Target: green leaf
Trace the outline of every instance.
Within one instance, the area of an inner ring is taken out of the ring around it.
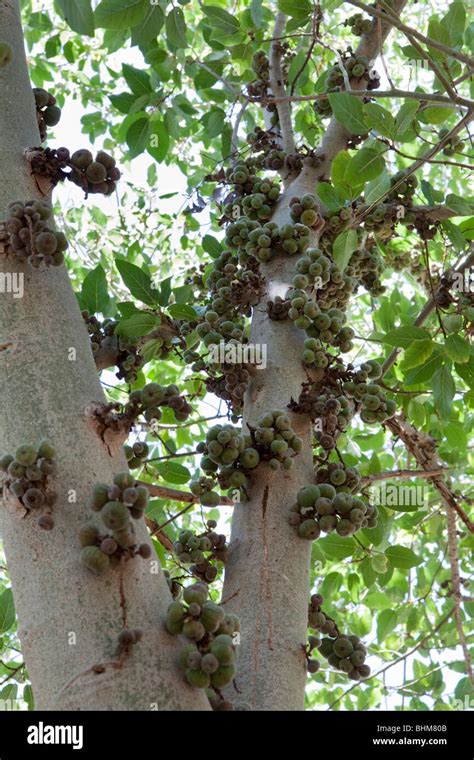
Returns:
[[[398,620],[398,616],[396,611],[391,609],[387,609],[380,612],[377,617],[377,638],[379,643],[382,643],[387,636],[393,631],[397,624]]]
[[[222,251],[222,244],[214,237],[212,235],[206,234],[203,238],[201,242],[202,248],[214,258],[218,257]]]
[[[146,362],[150,361],[157,356],[161,354],[163,345],[163,341],[159,338],[155,338],[145,342],[140,351],[141,355]]]
[[[418,117],[419,121],[423,123],[436,125],[442,123],[452,116],[453,111],[454,110],[446,107],[436,106],[432,106],[425,109],[419,113]]]
[[[352,184],[355,183],[366,182],[374,179],[379,176],[385,167],[385,161],[382,155],[374,149],[368,148],[360,148],[350,160],[346,169],[345,179]]]
[[[130,110],[135,102],[136,98],[132,93],[119,93],[121,94],[109,96],[113,106],[119,111],[124,114],[128,114]]]
[[[445,365],[439,368],[435,373],[433,377],[433,399],[435,407],[443,419],[448,419],[452,409],[452,402],[455,392],[455,384],[449,367]]]
[[[132,159],[144,152],[149,147],[149,127],[150,123],[148,117],[142,117],[132,123],[126,133],[126,142],[130,149],[130,155]]]
[[[461,44],[466,20],[466,11],[463,3],[457,1],[450,4],[447,14],[441,19],[441,25],[447,36],[447,40],[444,40],[445,44],[454,47]]]
[[[210,5],[208,6],[202,6],[203,13],[210,19],[212,27],[221,31],[225,34],[231,35],[240,30],[240,23],[238,19],[222,8]]]
[[[410,344],[405,351],[403,361],[400,366],[403,372],[405,372],[410,369],[424,363],[431,355],[434,349],[434,344],[430,337],[425,340],[417,340]]]
[[[161,30],[165,22],[165,16],[163,11],[159,5],[152,5],[148,10],[146,15],[138,25],[132,28],[132,45],[142,45],[155,39]]]
[[[385,553],[391,565],[396,568],[407,569],[421,564],[423,560],[410,549],[406,547],[398,545],[387,548]]]
[[[343,559],[351,555],[354,551],[356,547],[356,543],[352,537],[342,537],[332,534],[318,540],[318,547],[323,551],[326,556],[336,559]]]
[[[219,108],[213,108],[202,117],[201,121],[205,130],[206,137],[211,138],[217,137],[222,131],[226,117],[225,112]]]
[[[187,30],[186,24],[183,12],[180,8],[173,8],[168,14],[166,18],[166,33],[167,39],[173,48],[186,48],[187,44],[186,30]]]
[[[152,286],[150,275],[137,266],[123,259],[116,259],[115,262],[124,283],[127,287],[132,295],[144,303],[151,306],[155,306],[157,302],[157,292]]]
[[[186,304],[174,304],[168,307],[168,311],[171,317],[178,320],[187,320],[192,321],[196,320],[197,314],[194,308]]]
[[[93,36],[95,31],[94,16],[91,5],[91,0],[57,0],[58,5],[62,12],[66,21],[72,30],[82,35]]]
[[[166,461],[158,464],[156,468],[161,477],[167,482],[175,484],[183,484],[188,483],[191,477],[191,473],[187,468],[172,461]]]
[[[363,109],[367,126],[375,130],[380,134],[386,137],[393,139],[395,138],[397,131],[395,120],[390,112],[374,102],[363,105]]]
[[[418,101],[414,100],[407,100],[400,109],[395,119],[396,129],[396,139],[399,140],[405,137],[407,133],[411,128],[415,113],[416,113],[420,105]]]
[[[402,326],[388,332],[383,338],[383,342],[389,345],[396,347],[408,348],[413,340],[420,341],[431,340],[429,333],[425,330],[419,327],[411,326]]]
[[[310,15],[313,10],[313,6],[310,0],[278,0],[278,10],[296,19],[302,19]]]
[[[459,364],[464,364],[469,362],[470,354],[470,346],[466,339],[457,334],[451,334],[446,338],[445,345],[445,350],[450,359]]]
[[[4,590],[0,597],[0,632],[4,632],[10,629],[13,625],[15,621],[15,611],[12,590],[8,588]]]
[[[251,0],[251,17],[254,24],[257,29],[261,27],[263,23],[263,17],[262,0]]]
[[[408,371],[405,378],[405,385],[410,386],[418,385],[427,381],[432,377],[434,373],[439,367],[443,360],[439,349],[434,348],[433,352],[429,359],[422,365]]]
[[[82,285],[81,294],[81,300],[83,308],[94,314],[104,312],[110,300],[107,287],[107,281],[105,272],[100,263],[96,268],[90,271],[85,278]]]
[[[146,312],[140,312],[133,315],[129,318],[125,320],[121,320],[117,326],[115,332],[119,335],[127,336],[132,338],[137,337],[141,337],[150,333],[160,324],[160,319],[157,315]]]
[[[377,202],[384,197],[386,193],[391,187],[391,181],[390,174],[384,169],[380,175],[372,181],[367,184],[364,189],[364,195],[365,201],[369,204]]]
[[[131,91],[136,95],[150,94],[153,90],[151,84],[149,75],[145,71],[136,68],[128,64],[122,64],[122,73]]]
[[[331,184],[327,182],[320,182],[316,188],[316,193],[322,204],[330,211],[338,211],[344,203],[344,199],[340,195],[337,189]]]
[[[170,140],[169,139],[169,132],[162,121],[154,120],[150,122],[149,139],[149,143],[146,149],[151,156],[160,164],[165,159],[168,152]]]
[[[350,229],[339,234],[334,242],[332,250],[332,255],[335,262],[342,272],[344,270],[350,259],[352,254],[358,247],[358,237],[355,230]]]
[[[367,126],[365,122],[363,107],[359,99],[355,96],[345,93],[329,93],[328,98],[332,108],[334,116],[338,122],[344,126],[350,133],[358,135],[364,135],[367,131]]]
[[[445,199],[445,203],[447,207],[455,212],[459,216],[468,216],[472,213],[474,205],[473,203],[470,203],[463,198],[457,195],[451,193],[447,195]]]
[[[125,29],[137,25],[145,16],[149,7],[148,0],[102,0],[97,7],[94,14],[96,26],[100,28],[113,29]]]

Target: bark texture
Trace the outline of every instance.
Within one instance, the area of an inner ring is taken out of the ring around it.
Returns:
[[[20,443],[34,443],[47,436],[57,448],[59,472],[54,486],[59,495],[54,514],[56,526],[50,533],[40,530],[33,515],[21,519],[2,504],[0,508],[2,535],[13,589],[23,652],[32,683],[37,709],[105,710],[157,710],[210,709],[204,693],[187,687],[176,664],[180,643],[164,631],[163,620],[170,596],[161,568],[139,558],[99,579],[80,567],[77,528],[93,516],[88,507],[92,485],[97,481],[111,482],[114,473],[127,468],[122,452],[111,452],[98,438],[84,411],[89,404],[104,400],[84,324],[64,266],[39,272],[8,258],[0,258],[1,272],[24,272],[24,297],[16,300],[12,294],[0,294],[0,383],[4,390],[0,420],[0,436],[3,452],[13,452]],[[0,219],[5,218],[5,208],[11,200],[40,197],[23,155],[24,148],[40,144],[26,62],[17,0],[0,0],[0,35],[13,47],[14,59],[10,66],[0,70]],[[125,622],[129,626],[142,628],[145,635],[121,669],[106,664],[96,672],[91,667],[112,661],[118,634]],[[147,540],[144,521],[138,530],[141,540]],[[70,348],[76,351],[76,360],[70,360]]]

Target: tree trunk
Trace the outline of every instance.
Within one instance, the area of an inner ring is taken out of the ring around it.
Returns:
[[[303,451],[295,457],[292,471],[271,471],[267,464],[260,465],[251,481],[250,500],[236,506],[233,517],[229,556],[226,566],[223,598],[226,610],[238,614],[241,621],[241,644],[239,651],[237,683],[239,698],[257,710],[303,710],[306,675],[306,661],[302,647],[306,642],[307,634],[309,567],[312,543],[298,537],[295,528],[288,524],[288,512],[299,488],[314,481],[311,420],[306,415],[289,413],[294,430],[304,441]],[[291,398],[298,399],[302,383],[308,380],[301,359],[306,333],[296,328],[290,320],[271,321],[266,314],[266,301],[278,295],[283,297],[291,285],[295,270],[295,257],[288,256],[261,267],[266,280],[266,296],[254,310],[250,341],[255,344],[267,345],[267,367],[258,371],[250,383],[245,399],[244,424],[255,424],[256,417],[273,409],[286,409]],[[314,191],[314,172],[303,171],[285,192],[271,220],[280,225],[290,222],[289,199]],[[318,245],[315,234],[310,245]]]
[[[87,405],[104,399],[82,317],[64,266],[39,271],[2,256],[0,265],[2,272],[24,272],[24,298],[16,299],[9,293],[0,294],[0,383],[4,390],[0,432],[4,453],[13,453],[20,443],[37,444],[43,436],[51,440],[58,451],[58,474],[54,484],[59,497],[54,509],[55,527],[51,532],[41,531],[34,515],[21,519],[2,505],[0,509],[2,533],[19,622],[19,634],[38,709],[112,710],[158,710],[210,709],[204,693],[187,687],[175,662],[181,642],[165,633],[163,621],[170,596],[161,568],[154,574],[152,562],[138,558],[98,579],[80,566],[77,528],[91,517],[89,506],[91,490],[96,481],[111,482],[114,473],[127,468],[121,451],[111,454],[89,423],[85,412]],[[0,36],[13,47],[14,59],[10,66],[0,70],[0,218],[4,218],[6,205],[13,200],[41,197],[23,155],[24,148],[40,144],[25,57],[18,0],[0,0]],[[120,669],[107,664],[101,673],[94,672],[91,667],[112,660],[118,634],[125,623],[144,630],[143,638]],[[147,540],[143,520],[138,530],[140,540]],[[76,361],[70,360],[70,348],[76,350]]]

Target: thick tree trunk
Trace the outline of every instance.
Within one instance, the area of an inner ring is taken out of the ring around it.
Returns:
[[[240,699],[256,710],[303,710],[306,675],[306,663],[302,646],[306,643],[307,631],[309,567],[311,543],[298,537],[294,528],[288,524],[288,512],[300,487],[314,481],[311,438],[311,420],[305,415],[289,413],[294,429],[304,441],[303,451],[295,457],[293,470],[272,472],[267,464],[260,465],[251,482],[250,500],[239,505],[234,510],[229,556],[226,568],[223,598],[226,610],[239,614],[241,622],[241,644],[239,651],[237,684]],[[302,383],[308,379],[301,360],[306,333],[294,327],[290,320],[278,322],[269,319],[266,312],[266,301],[278,295],[283,297],[291,285],[295,270],[295,257],[282,257],[261,268],[266,279],[266,296],[254,311],[250,342],[267,346],[267,367],[258,371],[250,384],[245,400],[244,423],[255,424],[256,417],[273,409],[286,409],[291,398],[298,399]],[[271,221],[281,225],[290,222],[289,203],[291,197],[314,191],[314,174],[305,170],[285,192]]]
[[[92,486],[97,481],[111,482],[114,473],[126,467],[122,453],[111,455],[87,421],[84,409],[92,402],[104,401],[90,348],[88,336],[64,266],[43,271],[34,270],[10,258],[0,258],[1,271],[24,273],[24,298],[14,299],[12,294],[0,294],[0,383],[3,389],[0,437],[4,453],[14,452],[19,443],[37,444],[42,437],[48,437],[57,448],[59,470],[55,485],[59,497],[54,511],[55,527],[51,532],[41,531],[34,516],[20,519],[1,505],[0,510],[2,533],[19,622],[19,634],[38,709],[109,709],[158,710],[210,709],[204,693],[187,687],[175,662],[181,645],[163,629],[163,619],[170,597],[161,567],[156,575],[150,562],[138,558],[125,565],[122,586],[118,569],[98,579],[80,566],[77,528],[91,517],[89,503]],[[0,219],[4,218],[6,205],[13,200],[40,197],[23,156],[24,148],[40,144],[27,69],[17,0],[0,0],[0,36],[12,45],[15,60],[0,72]],[[127,626],[143,628],[144,637],[120,670],[107,665],[101,674],[93,672],[90,667],[112,660],[125,609]],[[140,538],[147,540],[144,522],[139,529]],[[70,348],[76,350],[76,360],[70,360]],[[71,493],[76,492],[75,502],[68,501]]]

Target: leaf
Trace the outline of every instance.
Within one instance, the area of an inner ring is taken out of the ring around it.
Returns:
[[[410,549],[406,547],[398,545],[387,548],[385,553],[391,565],[396,568],[407,569],[421,564],[423,560]]]
[[[140,312],[133,315],[128,319],[120,321],[116,328],[115,332],[119,335],[123,335],[129,337],[141,337],[148,334],[158,327],[160,319],[157,315],[146,312]]]
[[[196,321],[197,313],[194,308],[186,304],[172,304],[168,309],[170,316],[178,320],[183,320]]]
[[[141,154],[148,148],[149,142],[149,127],[150,123],[148,117],[142,117],[132,123],[126,133],[126,141],[130,149],[130,156],[133,158]]]
[[[136,68],[128,64],[122,64],[122,73],[131,91],[136,95],[150,94],[153,90],[151,84],[149,75],[145,71]]]
[[[393,139],[395,138],[397,130],[395,120],[390,112],[379,105],[374,103],[368,103],[363,106],[366,124],[371,128],[375,129],[378,133],[386,137]]]
[[[434,349],[434,344],[430,337],[425,340],[417,340],[410,344],[405,352],[401,368],[403,372],[424,363],[431,355]]]
[[[145,16],[149,6],[148,0],[102,0],[97,7],[94,14],[96,26],[100,28],[115,29],[125,29],[137,25]]]
[[[459,364],[464,364],[469,362],[470,354],[470,346],[466,339],[457,334],[451,334],[446,338],[445,345],[445,350],[450,359]]]
[[[440,414],[442,418],[447,419],[451,412],[452,406],[452,402],[455,392],[455,384],[449,367],[445,365],[437,370],[433,377],[433,399],[435,408]]]
[[[116,259],[115,262],[124,283],[127,287],[132,295],[148,305],[155,306],[157,302],[157,295],[156,291],[152,286],[150,275],[139,267],[123,259]]]
[[[360,148],[349,162],[345,174],[345,179],[351,183],[364,182],[372,180],[379,176],[385,167],[385,161],[382,155],[374,149],[368,148]]]
[[[466,13],[464,5],[462,2],[454,2],[450,4],[447,14],[441,19],[441,26],[446,33],[448,39],[443,41],[450,46],[454,47],[461,44],[466,20]]]
[[[431,340],[429,333],[425,330],[419,327],[411,326],[402,326],[388,332],[383,338],[383,342],[389,345],[396,347],[408,348],[413,340],[419,341],[420,340]]]
[[[395,119],[396,127],[396,139],[401,140],[410,129],[415,115],[420,105],[418,101],[414,100],[407,100],[400,109]]]
[[[391,186],[391,181],[390,174],[384,169],[380,175],[375,179],[367,184],[364,189],[364,195],[365,201],[369,204],[377,202],[382,199]]]
[[[453,110],[447,107],[432,106],[425,109],[419,113],[418,117],[419,121],[423,123],[436,125],[442,123],[452,116]]]
[[[320,182],[316,188],[316,193],[322,204],[330,211],[338,211],[344,203],[344,199],[340,195],[337,189],[331,184],[327,182]]]
[[[251,0],[251,17],[254,24],[257,29],[261,28],[263,21],[263,17],[262,0]]]
[[[169,146],[169,133],[162,121],[154,120],[150,122],[149,137],[149,143],[147,147],[148,153],[160,164],[165,158],[168,152]]]
[[[396,611],[391,609],[387,609],[380,612],[377,617],[377,638],[379,643],[382,643],[387,636],[393,631],[397,624],[398,620],[398,616]]]
[[[132,28],[132,45],[143,45],[144,43],[153,41],[158,35],[162,28],[165,22],[165,16],[163,11],[159,5],[152,5],[148,10],[146,15],[138,25]]]
[[[408,371],[405,378],[405,385],[410,386],[418,385],[427,381],[432,377],[434,373],[440,366],[443,360],[439,350],[435,347],[433,352],[429,359],[422,365]]]
[[[107,288],[107,281],[105,272],[100,263],[96,268],[90,271],[85,278],[82,285],[81,294],[82,307],[92,313],[103,313],[107,306],[110,300]]]
[[[202,238],[201,244],[204,250],[208,253],[214,258],[218,257],[222,251],[222,245],[214,236],[207,234]]]
[[[204,126],[206,137],[211,138],[217,137],[222,131],[226,117],[225,112],[219,108],[213,108],[201,118],[201,122]]]
[[[91,5],[91,0],[57,0],[58,5],[62,12],[66,21],[72,30],[82,35],[93,36],[95,31],[94,16]]]
[[[168,14],[166,18],[166,33],[167,41],[175,48],[184,48],[187,46],[186,29],[187,29],[183,11],[179,8],[173,8]]]
[[[167,482],[175,484],[184,484],[189,482],[191,475],[190,471],[183,466],[171,461],[159,463],[156,468],[161,477]]]
[[[163,342],[160,338],[155,338],[145,342],[140,351],[141,355],[146,362],[150,361],[157,356],[160,356],[162,352]]]
[[[10,629],[13,625],[15,621],[15,611],[12,590],[8,588],[4,590],[0,597],[0,632],[4,632]]]
[[[344,271],[350,259],[352,254],[358,247],[358,240],[357,231],[350,229],[339,234],[334,242],[332,250],[332,255],[335,262],[341,271]]]
[[[210,5],[211,6],[202,6],[203,13],[210,19],[212,27],[220,30],[229,36],[240,30],[240,23],[238,19],[222,8]]]
[[[113,106],[119,111],[124,114],[128,114],[136,99],[132,93],[119,93],[121,94],[113,95],[109,96]]]
[[[326,556],[336,559],[343,559],[351,555],[356,547],[356,543],[352,537],[341,537],[335,534],[331,534],[319,540],[318,543],[319,548],[323,551]]]
[[[296,19],[302,19],[310,15],[313,10],[313,6],[310,0],[278,0],[278,10]]]
[[[468,216],[473,212],[474,204],[467,201],[463,198],[457,195],[451,193],[446,196],[445,201],[446,206],[460,216]]]
[[[365,124],[363,107],[359,99],[355,96],[345,93],[329,93],[328,98],[332,108],[334,116],[338,122],[344,126],[350,133],[358,135],[364,135],[367,131],[367,125]]]

